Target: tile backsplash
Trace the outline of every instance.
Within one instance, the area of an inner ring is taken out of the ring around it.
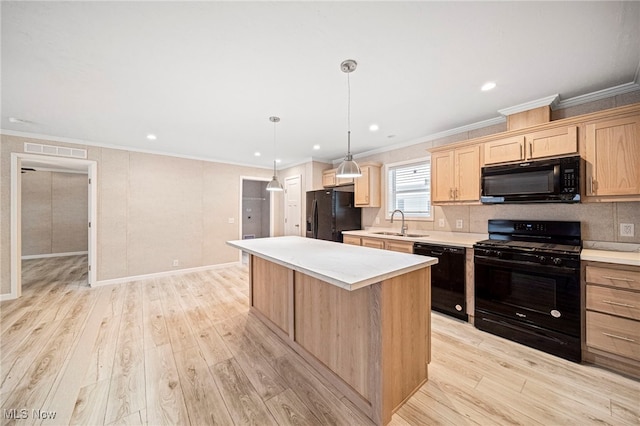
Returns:
[[[460,232],[487,233],[487,221],[490,219],[580,221],[582,226],[582,239],[592,241],[603,241],[627,243],[640,243],[640,202],[622,202],[618,203],[540,204],[479,205],[465,206],[434,206],[434,221],[408,221],[409,230],[431,230]],[[384,218],[384,209],[367,209],[363,210],[363,227],[400,227],[400,221],[396,221],[392,224]],[[620,223],[627,223],[634,224],[635,232],[634,237],[623,237],[619,235]],[[460,229],[456,227],[458,221],[462,221]],[[380,223],[375,223],[377,217]]]

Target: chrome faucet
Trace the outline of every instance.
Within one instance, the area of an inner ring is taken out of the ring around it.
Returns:
[[[405,224],[405,216],[403,211],[399,209],[397,209],[393,211],[391,215],[391,221],[389,222],[393,223],[393,219],[396,212],[398,212],[402,215],[401,233],[403,236],[406,235],[408,228]]]

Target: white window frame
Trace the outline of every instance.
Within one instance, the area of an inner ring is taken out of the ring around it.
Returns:
[[[384,202],[383,207],[385,211],[385,219],[389,220],[391,217],[391,213],[389,210],[389,202],[388,198],[389,194],[389,169],[401,166],[406,166],[416,164],[421,164],[428,163],[431,167],[431,156],[414,159],[399,162],[389,163],[384,165],[384,198],[383,196]],[[405,213],[405,219],[413,221],[434,221],[433,206],[432,204],[428,215],[418,215],[407,213]],[[429,179],[429,201],[431,204],[431,179]]]

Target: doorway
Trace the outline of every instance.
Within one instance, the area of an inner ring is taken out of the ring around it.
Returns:
[[[95,189],[97,182],[97,165],[94,161],[20,153],[11,153],[11,293],[2,297],[8,299],[19,298],[22,292],[23,278],[22,274],[23,260],[42,259],[64,256],[86,256],[87,285],[91,286],[96,280],[96,237],[97,195]],[[34,206],[32,202],[39,192],[50,198]],[[62,224],[54,230],[51,224],[56,222]],[[70,197],[81,198],[72,203]],[[24,195],[23,188],[30,192]]]
[[[302,236],[302,229],[301,225],[302,219],[302,206],[301,199],[302,195],[301,184],[301,175],[285,178],[284,192],[285,194],[285,214],[284,235],[289,235]]]
[[[239,233],[241,239],[246,239],[270,237],[274,235],[274,196],[272,192],[265,190],[270,179],[250,177],[241,177],[240,180]],[[242,264],[248,264],[248,255],[244,252],[240,251],[240,260]]]
[[[269,193],[266,189],[268,182],[260,180],[251,180],[245,179],[242,183],[241,235],[242,239],[248,239],[269,237],[271,234],[271,220],[270,197]]]

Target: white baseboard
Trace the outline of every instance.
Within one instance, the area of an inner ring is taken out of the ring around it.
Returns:
[[[226,263],[190,268],[175,270],[161,272],[141,275],[133,276],[104,280],[100,280],[92,284],[91,287],[98,287],[135,281],[156,278],[178,275],[209,270],[222,269],[231,266],[241,265],[240,261]]]
[[[209,270],[221,269],[232,266],[242,265],[240,261],[211,265],[182,269],[148,274],[111,279],[98,281],[91,285],[91,287],[98,287],[135,281],[153,278],[157,278],[190,273]],[[10,293],[5,294],[0,294],[0,301],[11,300],[18,298],[15,294]]]
[[[13,300],[17,298],[17,295],[14,293],[8,293],[6,294],[1,294],[0,297],[0,302],[9,300]]]
[[[77,251],[79,252],[74,252],[54,253],[48,254],[30,255],[26,255],[21,257],[22,260],[27,260],[44,258],[61,257],[81,255],[88,255],[88,251]]]

